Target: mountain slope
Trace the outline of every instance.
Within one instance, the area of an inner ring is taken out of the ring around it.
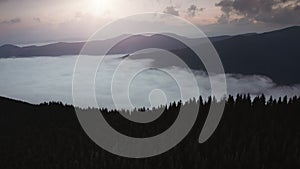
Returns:
[[[300,70],[300,50],[299,46],[300,42],[300,27],[297,26],[260,34],[252,33],[234,36],[229,36],[211,37],[210,40],[215,47],[222,61],[226,73],[259,74],[268,76],[276,82],[280,84],[291,84],[300,83],[300,79],[297,75]],[[138,50],[146,48],[161,48],[172,52],[176,54],[188,64],[192,69],[204,69],[201,63],[185,45],[167,36],[161,35],[144,36],[142,35],[133,35],[119,42],[120,38],[125,38],[122,36],[106,40],[89,42],[90,51],[82,54],[95,55],[101,55],[105,53],[105,49],[113,44],[120,42],[109,51],[109,54],[123,54],[132,53]],[[37,46],[19,47],[11,45],[5,45],[0,47],[0,58],[19,57],[46,56],[77,55],[85,43],[83,42],[79,42],[75,43],[58,43],[41,46]],[[185,40],[190,40],[196,42],[195,45],[200,45],[202,39],[187,39]]]
[[[221,41],[215,42],[214,45],[220,56],[224,66],[226,72],[229,73],[256,74],[260,74],[268,76],[278,83],[287,84],[300,83],[300,79],[298,75],[300,71],[300,50],[299,46],[300,42],[300,27],[291,27],[285,29],[266,33],[253,35],[249,36],[237,36]]]

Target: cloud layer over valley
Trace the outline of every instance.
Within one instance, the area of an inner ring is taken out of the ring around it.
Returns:
[[[23,100],[33,103],[39,103],[47,101],[61,101],[65,103],[72,103],[72,81],[73,71],[77,56],[65,56],[63,57],[40,57],[34,58],[0,59],[0,78],[2,83],[0,83],[0,95]],[[156,99],[168,102],[175,101],[180,99],[180,87],[189,89],[189,86],[179,86],[174,79],[167,74],[155,69],[149,69],[138,74],[132,81],[127,91],[122,91],[118,94],[123,95],[129,92],[130,101],[134,106],[139,107],[143,106],[150,107],[149,95],[152,91],[155,95],[152,99],[152,106],[156,106],[161,103],[155,101]],[[245,94],[258,95],[263,93],[267,96],[271,95],[276,98],[287,95],[288,96],[300,95],[300,85],[296,84],[291,86],[278,86],[270,78],[259,75],[254,75],[226,74],[227,80],[228,93],[233,95],[240,94]],[[111,81],[114,70],[111,70],[112,67],[120,62],[119,56],[114,56],[106,61],[98,71],[95,83],[95,88],[97,100],[100,107],[115,108],[111,96]],[[206,99],[210,94],[210,83],[206,73],[201,71],[194,71],[199,87],[200,94]],[[133,66],[142,67],[151,64],[152,60],[148,59],[134,60],[127,60],[127,70],[123,69],[121,76],[125,78],[129,75],[130,70]],[[175,67],[168,67],[168,71],[176,73],[180,77],[182,81],[187,81],[186,77],[188,72],[181,68]],[[91,63],[98,61],[97,57],[93,56],[86,56]],[[131,108],[124,103],[123,108]],[[80,106],[88,107],[89,103]],[[159,91],[163,91],[163,96]],[[88,83],[83,80],[83,83]],[[89,96],[82,96],[83,98]]]

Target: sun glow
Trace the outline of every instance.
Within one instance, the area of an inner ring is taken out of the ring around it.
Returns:
[[[108,12],[112,12],[110,11],[114,10],[115,2],[114,0],[88,0],[87,3],[89,3],[89,8],[90,12],[98,16],[102,15]]]

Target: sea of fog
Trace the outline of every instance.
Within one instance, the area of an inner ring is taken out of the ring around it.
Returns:
[[[77,56],[61,56],[59,57],[40,57],[0,59],[0,95],[11,98],[27,101],[31,103],[38,103],[52,101],[59,101],[71,104],[73,103],[72,92],[72,79]],[[156,106],[181,99],[180,88],[186,88],[188,92],[189,85],[178,86],[178,83],[169,75],[163,71],[155,69],[147,69],[137,74],[125,91],[123,90],[118,91],[116,97],[122,97],[127,94],[132,105],[128,105],[128,101],[118,102],[118,107],[127,108],[147,106],[146,107]],[[286,86],[278,86],[268,77],[257,75],[246,76],[238,74],[226,74],[228,93],[234,95],[248,93],[254,96],[264,93],[267,97],[271,95],[274,97],[300,95],[300,85]],[[115,108],[114,102],[111,95],[111,90],[112,76],[114,76],[116,66],[122,60],[120,55],[114,55],[104,61],[99,67],[98,72],[95,77],[95,93],[99,107]],[[119,79],[115,80],[116,85],[124,85],[122,82],[135,67],[147,67],[152,63],[151,59],[146,59],[132,60],[128,59],[126,63],[127,67],[123,65],[123,70],[118,72]],[[210,84],[206,72],[195,71],[196,79],[198,83],[200,95],[206,98],[211,95],[210,90]],[[185,69],[177,67],[169,67],[164,69],[177,74],[183,82],[189,80]],[[83,56],[89,59],[89,62],[94,63],[98,61],[100,56]],[[88,101],[79,106],[86,107],[91,106]],[[90,96],[82,94],[82,99]],[[82,83],[87,83],[83,77]]]

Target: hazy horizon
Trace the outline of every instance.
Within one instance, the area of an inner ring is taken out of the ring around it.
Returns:
[[[81,42],[85,42],[89,39],[83,40],[82,40],[62,39],[63,40],[51,41],[52,40],[47,41],[47,40],[42,42],[30,43],[26,43],[8,44],[0,44],[0,47],[4,45],[12,45],[20,47],[35,46],[42,46],[57,43],[74,43]],[[270,30],[259,32],[248,32],[232,34],[222,34],[213,36],[208,36],[208,38],[211,38],[225,36],[235,36],[247,34],[259,34],[271,32],[288,28],[296,26],[299,26],[300,28],[300,25],[291,25],[293,26],[288,26],[279,28],[275,28]],[[103,40],[106,40],[116,38],[119,36],[113,36],[106,39]],[[192,37],[187,37],[192,39],[194,38]],[[195,39],[197,38],[196,36]]]

